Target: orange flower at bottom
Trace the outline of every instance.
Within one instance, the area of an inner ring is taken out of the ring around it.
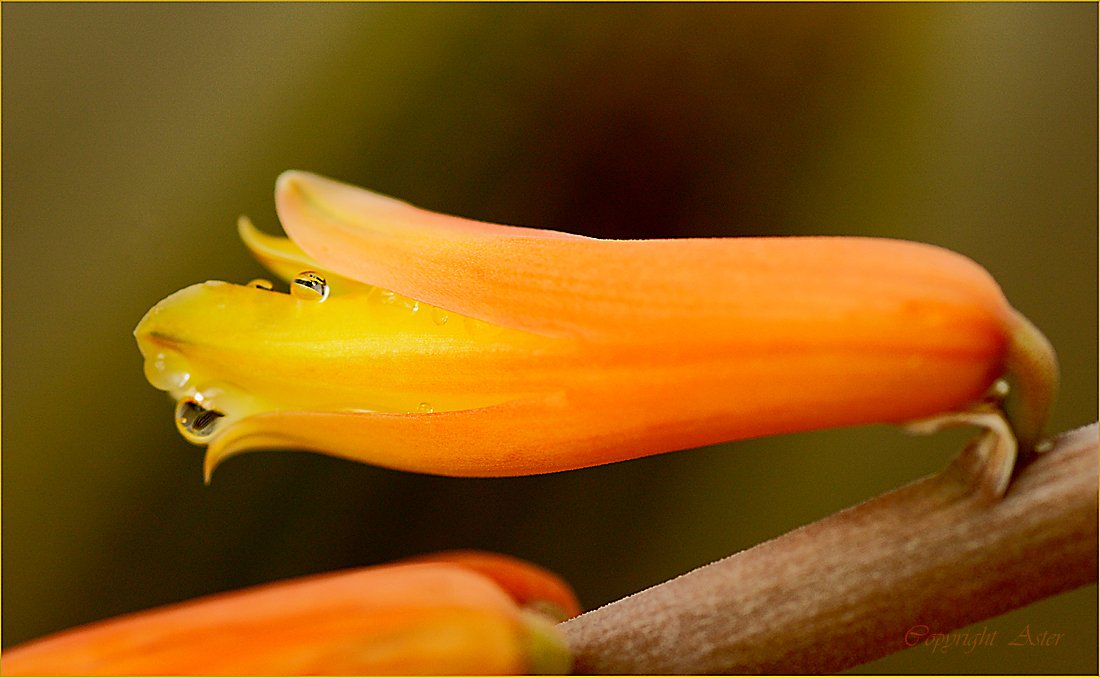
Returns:
[[[572,592],[560,578],[531,564],[502,556],[464,553],[453,560],[446,554],[418,561],[284,581],[120,617],[65,632],[4,651],[0,664],[3,674],[489,674],[565,673],[570,667],[569,651],[551,621],[520,606],[526,603],[550,604],[572,616],[580,609]],[[479,566],[461,563],[472,555]]]

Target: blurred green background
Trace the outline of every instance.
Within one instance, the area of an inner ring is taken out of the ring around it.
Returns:
[[[131,331],[147,308],[178,288],[209,278],[242,282],[265,273],[236,241],[234,219],[243,212],[274,233],[273,180],[288,167],[319,172],[447,213],[608,237],[788,234],[859,234],[929,241],[965,253],[991,270],[1014,305],[1046,331],[1061,354],[1065,383],[1052,426],[1062,430],[1095,420],[1097,408],[1097,5],[462,5],[3,4],[3,376],[3,646],[103,617],[278,578],[379,562],[444,548],[475,547],[512,553],[544,564],[573,581],[586,607],[595,607],[769,538],[942,467],[966,437],[960,432],[915,439],[882,425],[741,442],[553,476],[492,480],[450,479],[399,473],[306,454],[255,454],[232,460],[203,487],[200,452],[176,435],[170,401],[145,383]],[[1060,647],[935,655],[917,648],[860,669],[873,672],[1095,672],[1097,624],[1095,585],[984,623],[1011,636],[1027,625],[1066,634]]]

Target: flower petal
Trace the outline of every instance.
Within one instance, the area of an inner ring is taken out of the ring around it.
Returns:
[[[410,563],[302,578],[197,600],[97,623],[4,651],[4,674],[518,674],[540,667],[569,668],[564,641],[542,622],[529,620],[497,583],[467,567],[444,563]]]
[[[766,340],[767,321],[805,320],[815,333],[807,342],[848,332],[852,319],[875,331],[922,332],[927,324],[962,318],[953,333],[971,335],[976,342],[995,340],[1008,308],[995,282],[980,266],[953,252],[918,243],[864,238],[751,238],[609,241],[533,229],[494,225],[437,214],[348,185],[303,172],[286,172],[278,179],[276,205],[285,229],[297,244],[332,271],[495,324],[544,334],[658,343],[670,340],[719,342],[751,332]]]
[[[290,295],[221,282],[205,282],[177,292],[152,308],[135,331],[151,382],[178,400],[192,400],[223,415],[216,427],[229,427],[235,420],[272,409],[411,412],[476,408],[546,391],[561,374],[562,362],[553,358],[572,353],[570,342],[499,328],[455,315],[355,282],[321,303],[297,300]],[[584,367],[573,357],[574,372]]]
[[[321,263],[310,257],[288,238],[269,235],[258,230],[247,217],[242,216],[238,220],[238,236],[256,259],[284,282],[290,282],[304,271],[314,271],[322,274],[334,293],[341,293],[354,287],[366,289],[370,286],[328,271]]]
[[[687,356],[666,364],[662,358],[633,354],[637,361],[616,364],[612,358],[590,353],[590,379],[573,378],[571,389],[480,408],[424,414],[402,414],[278,411],[242,419],[210,444],[205,463],[207,477],[224,458],[246,451],[271,448],[305,449],[397,469],[456,476],[507,476],[545,473],[604,464],[652,454],[765,435],[863,423],[906,421],[976,400],[998,373],[995,364],[961,353],[870,352],[857,346],[809,351],[757,348],[756,352],[731,358]]]
[[[455,564],[471,569],[490,578],[508,592],[518,604],[543,609],[549,604],[559,612],[561,617],[555,620],[562,621],[580,614],[581,607],[572,589],[567,582],[549,570],[520,559],[496,553],[472,550],[460,550],[434,553],[404,560],[408,562],[437,562]]]

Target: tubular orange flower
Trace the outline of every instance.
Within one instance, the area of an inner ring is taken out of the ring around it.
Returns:
[[[564,642],[550,620],[522,610],[519,604],[545,601],[577,608],[571,590],[555,575],[516,559],[477,553],[489,567],[470,567],[460,561],[473,555],[461,552],[457,561],[440,560],[390,565],[291,580],[125,616],[61,633],[3,652],[3,674],[511,674],[568,672],[571,662]],[[552,600],[513,598],[496,577],[527,579],[555,594]]]
[[[838,237],[611,241],[447,217],[314,175],[291,171],[279,177],[276,208],[291,240],[264,235],[242,220],[240,235],[261,261],[291,284],[291,294],[214,282],[192,286],[159,303],[135,331],[150,380],[182,402],[177,416],[188,439],[208,445],[206,473],[229,455],[260,448],[302,448],[400,469],[451,475],[515,475],[559,471],[753,436],[874,422],[903,422],[970,407],[1017,361],[1024,334],[1053,363],[1049,345],[1010,307],[986,270],[959,254],[914,242]],[[1026,446],[1037,439],[1053,389],[1053,365],[1046,382],[1025,378],[1029,401],[1018,429]]]

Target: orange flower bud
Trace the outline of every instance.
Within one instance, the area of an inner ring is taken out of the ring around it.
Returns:
[[[374,567],[284,581],[111,619],[25,644],[3,652],[3,674],[519,674],[535,672],[567,673],[570,660],[564,642],[549,620],[522,610],[516,600],[492,577],[476,572],[478,567],[441,560]],[[560,579],[534,566],[512,559],[483,555],[472,556],[474,561],[490,561],[500,577],[532,580],[527,590],[549,589],[558,604],[573,595]]]
[[[695,239],[615,241],[477,222],[433,213],[338,182],[290,171],[279,178],[275,202],[291,240],[266,236],[242,222],[241,237],[268,268],[291,281],[291,295],[223,283],[196,284],[152,308],[136,331],[151,382],[181,400],[180,428],[193,442],[209,445],[206,471],[230,455],[261,448],[301,448],[401,469],[449,475],[494,476],[554,472],[754,436],[877,422],[901,423],[974,407],[994,381],[1020,362],[1020,345],[1036,347],[1045,376],[1026,375],[1021,393],[1030,401],[1016,421],[1025,447],[1035,443],[1057,375],[1049,345],[1013,311],[990,275],[972,260],[935,246],[894,240],[836,237]]]

